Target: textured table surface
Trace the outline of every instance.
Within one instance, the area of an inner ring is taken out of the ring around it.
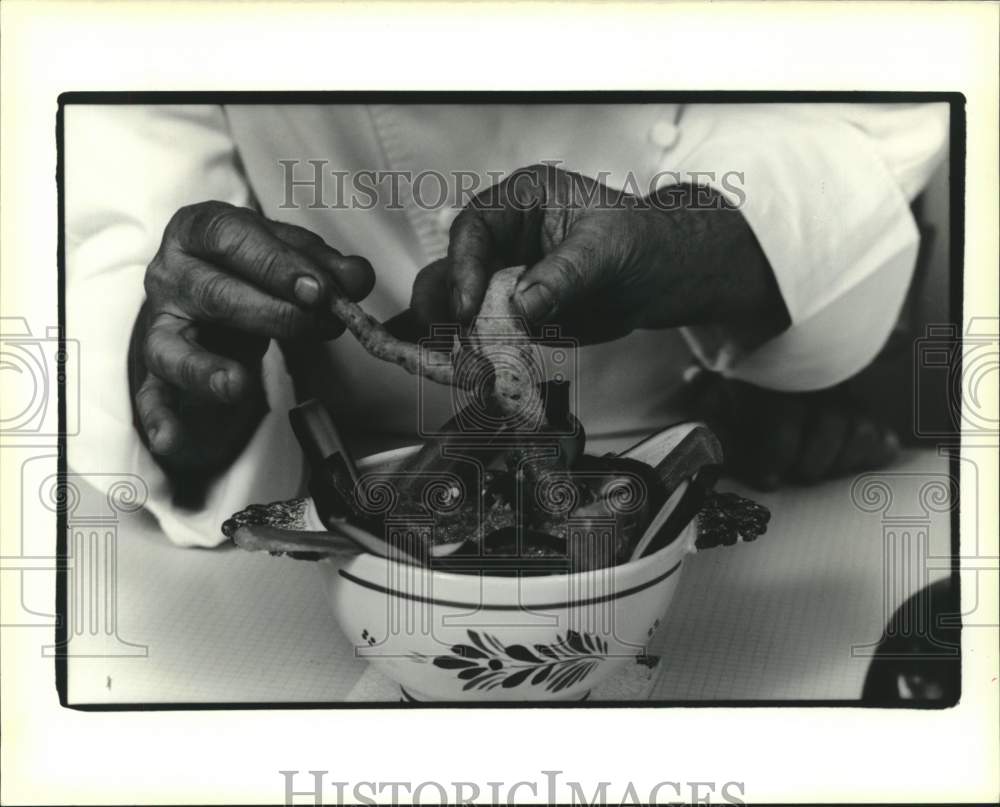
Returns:
[[[770,531],[756,543],[702,552],[687,562],[677,595],[649,649],[660,660],[654,668],[636,664],[592,692],[593,700],[689,700],[858,699],[872,649],[892,611],[912,592],[946,574],[950,529],[947,503],[928,508],[924,490],[947,479],[947,460],[929,451],[907,453],[894,467],[864,477],[890,490],[891,504],[878,498],[875,484],[866,499],[861,480],[840,479],[812,488],[791,488],[753,496],[773,510]],[[70,604],[70,623],[83,627],[71,640],[67,695],[71,704],[101,704],[348,701],[399,702],[399,689],[359,659],[329,612],[320,576],[310,563],[231,549],[201,550],[173,547],[147,514],[129,514],[117,525],[116,558],[109,555],[101,563],[118,572],[108,609],[116,609],[117,631],[90,633],[79,602]],[[740,486],[725,480],[719,488],[741,491]]]

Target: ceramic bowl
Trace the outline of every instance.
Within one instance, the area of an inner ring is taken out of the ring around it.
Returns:
[[[591,689],[643,653],[646,643],[667,611],[681,577],[685,558],[695,550],[696,526],[692,520],[672,542],[648,557],[607,568],[584,572],[524,577],[458,573],[409,564],[368,554],[319,561],[331,608],[342,630],[353,642],[358,654],[400,685],[406,698],[417,700],[461,702],[571,700],[585,698]],[[393,466],[418,448],[412,447],[371,456],[358,463],[362,470]],[[657,450],[674,439],[664,432],[623,455],[654,462]]]

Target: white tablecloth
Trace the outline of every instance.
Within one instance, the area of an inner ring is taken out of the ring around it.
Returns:
[[[677,595],[649,649],[660,661],[654,668],[637,664],[591,693],[594,700],[858,699],[872,650],[891,612],[912,592],[946,575],[950,530],[947,503],[928,508],[920,492],[947,479],[948,460],[928,451],[914,451],[892,468],[859,479],[845,478],[810,488],[792,488],[753,496],[773,510],[769,532],[755,543],[701,552],[687,563]],[[330,614],[320,577],[311,563],[232,549],[198,550],[173,547],[150,517],[142,511],[123,516],[98,559],[77,551],[70,556],[70,659],[68,665],[68,699],[71,704],[399,701],[399,689],[360,660]],[[100,573],[115,574],[105,603],[75,602],[73,579]],[[891,503],[878,498],[879,480],[891,494]],[[746,492],[725,480],[719,488]]]

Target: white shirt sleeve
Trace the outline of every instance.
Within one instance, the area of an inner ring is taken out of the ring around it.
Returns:
[[[139,440],[134,428],[125,366],[130,335],[144,296],[143,281],[146,266],[157,250],[167,221],[180,206],[213,198],[244,206],[251,198],[230,139],[223,110],[217,107],[70,106],[65,109],[65,220],[67,337],[79,342],[80,370],[77,379],[67,378],[67,389],[77,386],[80,404],[79,433],[68,438],[68,464],[99,487],[108,487],[121,472],[141,476],[149,490],[147,505],[171,540],[182,545],[215,546],[224,540],[219,527],[226,517],[250,503],[295,496],[302,481],[302,460],[287,423],[286,410],[292,405],[291,386],[277,347],[273,343],[264,360],[264,382],[270,410],[239,457],[210,487],[204,507],[195,511],[174,506],[168,480]]]
[[[710,172],[697,181],[712,186],[741,210],[768,259],[790,315],[791,327],[759,346],[716,327],[685,328],[684,334],[701,363],[727,376],[777,390],[793,391],[826,388],[853,376],[874,359],[895,324],[911,278],[918,247],[918,233],[909,206],[946,150],[948,105],[790,104],[786,105],[690,106],[682,113],[680,150],[670,155],[674,169]]]

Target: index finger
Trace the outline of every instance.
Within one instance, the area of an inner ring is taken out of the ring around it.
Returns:
[[[479,308],[483,300],[490,275],[499,267],[492,234],[480,211],[466,207],[456,218],[452,225],[449,238],[448,259],[449,270],[446,279],[449,290],[452,314],[461,322],[468,322]]]
[[[363,257],[352,255],[343,255],[337,250],[327,244],[318,234],[296,225],[264,218],[262,223],[276,236],[315,261],[317,265],[333,275],[334,291],[342,291],[347,298],[356,302],[364,299],[372,290],[375,284],[374,271],[369,261]]]
[[[310,309],[316,308],[329,299],[332,291],[332,283],[328,273],[323,271],[306,255],[272,233],[258,214],[251,210],[219,202],[199,204],[179,211],[173,222],[177,246],[187,254],[222,265],[263,291]]]
[[[453,314],[461,321],[468,322],[481,305],[490,276],[496,271],[507,266],[533,264],[541,255],[540,233],[542,222],[542,203],[546,194],[544,178],[549,168],[545,166],[532,166],[515,171],[502,181],[478,195],[457,216],[450,229],[448,256],[451,269],[449,276]]]
[[[165,382],[150,373],[134,397],[135,412],[147,444],[152,453],[160,455],[170,454],[177,449],[181,431],[179,421],[174,411],[176,403],[176,396]]]

